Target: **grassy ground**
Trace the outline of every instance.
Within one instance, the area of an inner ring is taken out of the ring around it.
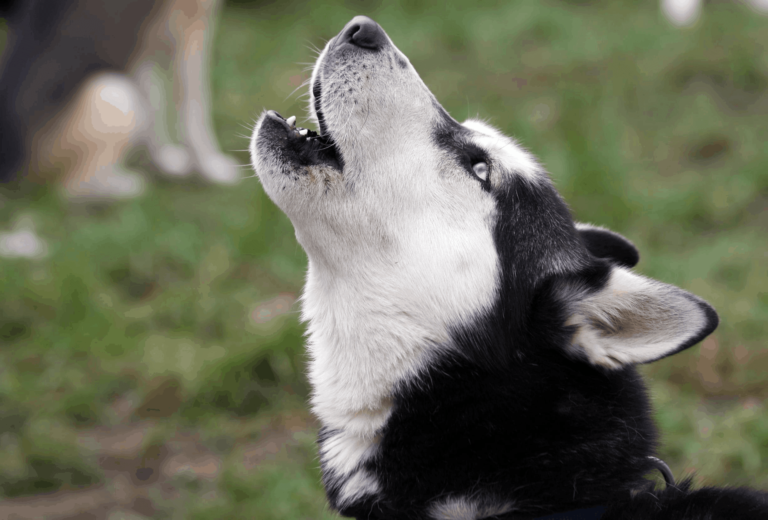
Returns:
[[[479,115],[516,137],[541,158],[578,219],[610,227],[635,241],[642,253],[639,272],[685,288],[710,301],[722,316],[719,330],[698,347],[646,367],[665,443],[661,453],[677,476],[696,470],[699,483],[768,486],[768,275],[768,18],[756,17],[738,3],[711,1],[696,28],[675,30],[661,18],[655,1],[549,1],[535,2],[473,2],[462,5],[413,1],[381,4],[310,2],[229,5],[220,20],[213,71],[215,121],[222,145],[247,165],[247,127],[264,107],[303,117],[303,101],[289,94],[306,78],[314,53],[355,14],[369,14],[379,21],[447,109],[458,119]],[[98,210],[83,210],[62,204],[51,187],[21,186],[1,192],[0,231],[30,221],[49,244],[49,257],[39,261],[0,260],[0,494],[0,516],[71,518],[88,510],[96,518],[282,519],[333,518],[325,509],[313,440],[316,426],[306,411],[302,330],[293,300],[300,291],[306,260],[287,219],[268,201],[255,177],[230,188],[157,182],[143,199]]]

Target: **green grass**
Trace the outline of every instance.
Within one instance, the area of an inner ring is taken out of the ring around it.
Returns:
[[[768,19],[754,16],[738,3],[709,3],[698,26],[681,31],[667,24],[652,1],[577,2],[555,1],[502,3],[477,1],[461,5],[421,2],[383,3],[374,9],[352,1],[339,4],[311,2],[230,5],[218,26],[213,73],[215,122],[222,146],[246,165],[247,128],[265,107],[303,118],[305,101],[290,93],[307,77],[314,46],[320,47],[355,14],[373,15],[407,56],[443,105],[459,120],[478,115],[516,137],[543,161],[577,219],[611,227],[633,240],[642,252],[638,272],[692,291],[711,302],[722,316],[719,331],[702,345],[644,368],[656,403],[664,444],[661,454],[678,476],[696,470],[700,483],[768,486],[768,347],[768,53]],[[112,482],[96,451],[87,449],[79,439],[88,432],[147,421],[152,426],[141,447],[145,460],[156,446],[173,446],[178,432],[189,432],[222,463],[215,481],[178,477],[175,496],[150,495],[154,518],[327,518],[313,440],[313,423],[306,420],[303,333],[296,311],[257,324],[251,317],[261,303],[300,292],[306,261],[288,220],[265,196],[256,178],[246,179],[234,188],[156,182],[143,199],[89,212],[62,204],[52,187],[27,186],[2,192],[0,230],[27,219],[48,242],[50,255],[41,261],[0,260],[0,492],[11,497]],[[276,445],[252,467],[245,464],[249,446]],[[304,418],[301,429],[284,428],[286,418]]]

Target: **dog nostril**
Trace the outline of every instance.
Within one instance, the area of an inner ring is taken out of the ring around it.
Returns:
[[[355,42],[356,36],[360,31],[360,26],[356,24],[349,28],[348,35],[348,40],[352,42]]]
[[[376,22],[369,18],[364,16],[358,16],[353,19],[345,28],[342,32],[342,42],[351,43],[360,47],[376,50],[380,49],[386,44],[387,40],[386,35],[383,30]]]

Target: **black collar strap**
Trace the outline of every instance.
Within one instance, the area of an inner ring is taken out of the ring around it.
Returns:
[[[662,474],[665,480],[667,486],[675,486],[675,482],[674,477],[670,468],[665,462],[658,458],[652,456],[648,456],[648,458],[653,464]]]
[[[567,512],[558,513],[542,517],[538,517],[533,520],[600,520],[605,510],[605,506],[598,506],[590,508],[575,510]],[[660,459],[649,455],[648,458],[655,468],[661,472],[665,480],[666,486],[675,486],[675,482],[674,477],[668,465]]]

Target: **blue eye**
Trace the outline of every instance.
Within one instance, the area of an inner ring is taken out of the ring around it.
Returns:
[[[488,171],[489,171],[487,163],[483,162],[479,162],[472,165],[473,170],[475,174],[480,180],[485,181],[488,179]]]

